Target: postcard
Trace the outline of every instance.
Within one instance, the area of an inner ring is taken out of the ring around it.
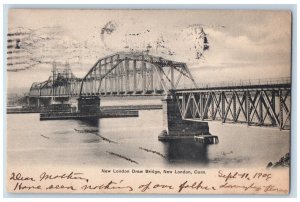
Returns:
[[[11,193],[78,193],[177,194],[288,194],[290,190],[291,71],[291,12],[286,10],[159,10],[125,9],[121,10],[79,9],[9,9],[6,52],[7,58],[7,109],[6,190]]]

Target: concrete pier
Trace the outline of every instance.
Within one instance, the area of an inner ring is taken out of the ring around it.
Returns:
[[[192,138],[192,139],[197,135],[210,135],[209,131],[209,127],[207,122],[198,122],[183,120],[180,112],[178,104],[177,105],[175,98],[174,100],[172,96],[168,96],[163,99],[162,98],[163,110],[163,125],[165,129],[159,136],[158,139],[162,141],[169,140],[181,139]]]
[[[92,97],[79,97],[78,100],[78,112],[82,114],[95,114],[100,113],[100,98],[98,96],[94,96]]]

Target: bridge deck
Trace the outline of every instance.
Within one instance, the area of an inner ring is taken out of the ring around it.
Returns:
[[[244,90],[263,89],[275,89],[273,90],[282,89],[290,89],[291,87],[291,83],[282,83],[278,84],[262,84],[244,85],[225,86],[211,86],[196,88],[188,88],[172,90],[173,92],[178,93],[196,92],[213,91],[221,91],[240,90]]]

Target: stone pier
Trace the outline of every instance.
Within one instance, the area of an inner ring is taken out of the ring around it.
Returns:
[[[78,112],[81,114],[96,114],[100,113],[100,98],[96,96],[92,97],[82,97],[78,98]]]
[[[175,99],[174,100],[172,96],[167,96],[162,100],[163,108],[163,125],[165,129],[162,132],[159,136],[158,139],[162,141],[167,140],[181,139],[190,138],[194,138],[194,136],[199,135],[209,135],[209,127],[207,122],[199,122],[183,120],[180,112],[179,107]]]

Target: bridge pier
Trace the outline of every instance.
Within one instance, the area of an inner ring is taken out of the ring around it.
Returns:
[[[37,98],[37,106],[39,109],[40,105],[40,98]]]
[[[78,99],[78,110],[80,114],[95,114],[100,113],[100,98],[98,96],[80,97]]]
[[[31,102],[30,101],[30,96],[26,96],[27,107],[30,107]]]
[[[27,105],[28,107],[32,107],[38,109],[43,106],[45,105],[45,101],[41,98],[37,97],[31,97],[29,96],[25,99],[27,99]]]
[[[162,141],[169,140],[181,139],[192,138],[197,135],[210,135],[209,131],[209,127],[207,122],[199,122],[184,120],[182,118],[179,108],[178,104],[173,96],[167,96],[162,100],[163,110],[163,125],[165,129],[162,132],[159,136],[158,139]]]

